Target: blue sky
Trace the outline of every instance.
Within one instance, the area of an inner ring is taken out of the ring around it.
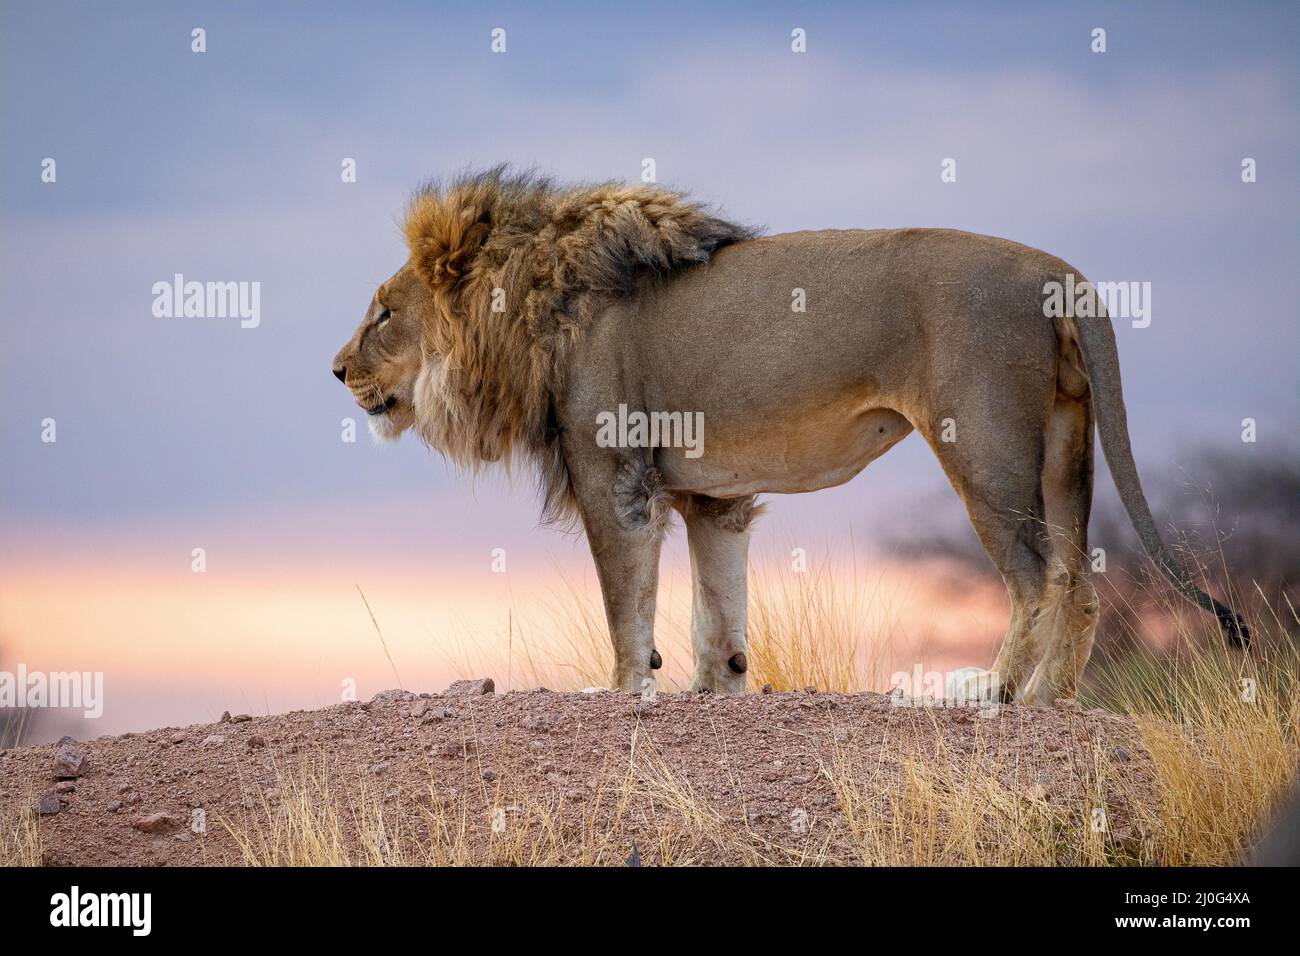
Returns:
[[[374,286],[404,259],[396,219],[416,182],[468,165],[508,161],[576,179],[636,179],[643,156],[655,157],[660,179],[769,229],[946,225],[1005,236],[1058,253],[1093,278],[1153,282],[1153,327],[1118,330],[1132,425],[1143,470],[1164,464],[1191,442],[1233,443],[1243,416],[1258,418],[1263,440],[1295,435],[1300,111],[1296,4],[1183,4],[826,4],[813,11],[791,4],[103,4],[6,3],[0,16],[2,283],[0,528],[57,529],[230,521],[294,506],[338,512],[359,499],[412,498],[438,488],[454,503],[457,480],[409,438],[391,450],[339,442],[339,419],[358,414],[328,364],[363,313]],[[263,319],[256,330],[217,320],[155,320],[151,284],[180,272],[193,279],[260,281]],[[913,438],[847,489],[785,507],[829,518],[943,482],[925,447]],[[523,498],[490,485],[479,491],[480,508]],[[1243,156],[1258,160],[1259,182],[1243,185],[1238,170]],[[940,184],[939,161],[958,159],[958,183]],[[40,443],[40,421],[57,419],[58,444]],[[807,29],[808,53],[789,52],[792,28]],[[492,28],[507,29],[507,54],[489,52]],[[359,182],[340,182],[342,158],[358,160]],[[1090,30],[1107,29],[1107,53],[1090,53]],[[42,158],[57,159],[58,183],[40,182]],[[190,30],[207,29],[207,53],[190,52]]]

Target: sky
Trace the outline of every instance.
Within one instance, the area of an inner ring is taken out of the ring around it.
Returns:
[[[1094,279],[1152,283],[1151,326],[1116,325],[1139,468],[1159,469],[1196,444],[1239,446],[1242,419],[1256,419],[1262,444],[1296,436],[1300,161],[1300,8],[1293,4],[829,4],[153,3],[122,5],[5,2],[0,8],[0,448],[0,668],[17,659],[53,668],[101,667],[122,691],[99,726],[106,731],[201,719],[239,696],[273,710],[329,698],[350,666],[371,692],[394,682],[356,587],[376,592],[375,616],[417,679],[434,683],[448,674],[421,650],[500,620],[504,609],[555,587],[558,571],[591,585],[583,541],[540,528],[530,485],[486,478],[473,487],[410,437],[393,448],[341,441],[342,420],[359,414],[328,369],[382,281],[405,260],[398,222],[411,189],[428,177],[504,161],[570,180],[637,180],[649,156],[660,180],[763,230],[941,225],[1003,236],[1056,253]],[[878,547],[882,529],[917,520],[952,498],[930,453],[914,435],[846,487],[777,501],[755,544],[779,553],[791,540],[814,551]],[[154,317],[152,287],[179,272],[190,279],[260,283],[260,322]],[[509,554],[508,581],[490,578],[491,550]],[[956,159],[957,182],[941,182],[940,162]],[[792,30],[806,31],[806,53],[791,52]],[[208,571],[192,572],[193,548],[204,548]],[[1106,30],[1106,52],[1092,52],[1094,28]],[[191,51],[193,29],[205,30],[206,52]],[[342,182],[343,160],[356,160],[356,182]],[[1241,181],[1244,158],[1255,160],[1256,182]],[[668,548],[668,565],[684,563],[679,539]],[[248,654],[283,644],[276,662]],[[505,30],[506,52],[491,52],[496,28]],[[55,182],[41,180],[45,159],[55,160]]]

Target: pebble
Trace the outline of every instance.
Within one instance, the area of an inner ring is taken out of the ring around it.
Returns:
[[[36,805],[36,813],[39,815],[52,815],[60,813],[65,807],[63,800],[55,791],[51,790],[43,794],[39,799]]]
[[[482,679],[462,680],[453,682],[446,691],[446,696],[450,697],[457,696],[481,696],[495,693],[494,681],[490,678],[480,678]]]
[[[203,747],[215,746],[219,746],[224,744],[226,740],[225,736],[217,734],[212,734],[205,738],[202,744]]]
[[[165,812],[157,812],[137,819],[131,824],[134,828],[142,832],[154,834],[168,832],[180,826],[180,821],[172,814]]]
[[[53,776],[57,779],[70,779],[75,778],[83,774],[86,768],[86,758],[80,750],[71,744],[62,744],[56,753],[54,760]]]
[[[254,734],[248,738],[247,745],[249,749],[258,749],[266,747],[266,740],[260,735]]]

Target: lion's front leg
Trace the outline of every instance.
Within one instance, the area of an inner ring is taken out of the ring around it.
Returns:
[[[753,497],[725,500],[693,495],[682,510],[687,529],[693,581],[692,633],[695,667],[691,688],[697,692],[744,693],[748,666],[747,625],[747,556],[750,522],[756,511]]]
[[[661,541],[669,518],[669,500],[659,486],[658,472],[636,453],[590,461],[571,461],[570,470],[588,540],[595,561],[614,653],[610,688],[638,693],[643,683],[662,662],[653,643]]]

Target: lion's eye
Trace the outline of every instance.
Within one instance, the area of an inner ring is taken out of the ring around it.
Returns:
[[[376,322],[376,327],[379,328],[384,326],[388,322],[391,317],[391,312],[388,308],[384,308],[380,314]]]

